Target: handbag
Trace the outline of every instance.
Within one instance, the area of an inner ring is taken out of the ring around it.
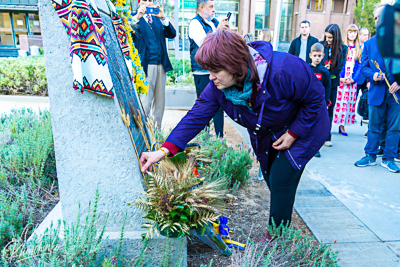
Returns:
[[[357,112],[360,116],[364,118],[368,118],[368,113],[369,115],[368,108],[368,89],[364,89],[360,98],[358,105]]]

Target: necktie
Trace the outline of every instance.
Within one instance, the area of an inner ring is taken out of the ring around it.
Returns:
[[[151,26],[152,24],[152,19],[150,15],[147,15],[147,20],[149,25]]]

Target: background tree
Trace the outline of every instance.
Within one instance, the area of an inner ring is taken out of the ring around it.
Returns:
[[[367,28],[371,34],[371,36],[375,34],[375,25],[373,12],[376,4],[381,2],[379,1],[381,0],[357,0],[357,3],[354,8],[354,18],[357,24],[361,27]]]

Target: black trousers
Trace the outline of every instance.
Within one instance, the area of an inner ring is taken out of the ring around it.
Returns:
[[[220,108],[213,118],[214,124],[215,132],[218,137],[223,137],[224,117],[223,110],[224,109]],[[209,79],[209,75],[193,75],[194,77],[195,84],[197,97],[200,97],[201,94],[210,81]]]
[[[331,88],[331,92],[330,99],[332,103],[330,107],[329,105],[328,112],[330,123],[330,130],[332,127],[332,123],[333,119],[334,109],[336,103],[337,91],[337,87],[335,88]],[[327,139],[327,141],[331,141],[331,130]]]
[[[271,194],[270,197],[270,208],[269,225],[272,225],[272,219],[278,227],[282,223],[286,225],[291,223],[292,212],[297,188],[302,174],[304,170],[304,166],[301,170],[294,170],[288,159],[283,151],[279,152],[271,147],[269,153],[268,167],[267,165],[268,174],[266,174],[262,166],[263,175]]]

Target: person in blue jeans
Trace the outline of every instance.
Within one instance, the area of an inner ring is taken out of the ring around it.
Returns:
[[[376,165],[376,159],[378,151],[382,124],[386,115],[388,128],[385,142],[386,144],[382,160],[381,165],[389,170],[396,173],[400,172],[400,168],[396,165],[394,160],[397,156],[398,145],[400,137],[400,105],[396,102],[393,93],[400,99],[399,85],[394,80],[392,69],[392,63],[390,59],[383,59],[378,48],[378,41],[376,35],[365,43],[362,55],[362,73],[367,80],[371,83],[369,90],[368,100],[369,108],[369,122],[368,141],[365,147],[366,156],[355,163],[356,166],[361,167]],[[377,24],[379,18],[385,5],[378,5],[374,12],[375,23]],[[383,73],[378,70],[372,61],[376,61]],[[389,80],[390,86],[389,88],[385,81],[385,77]]]

